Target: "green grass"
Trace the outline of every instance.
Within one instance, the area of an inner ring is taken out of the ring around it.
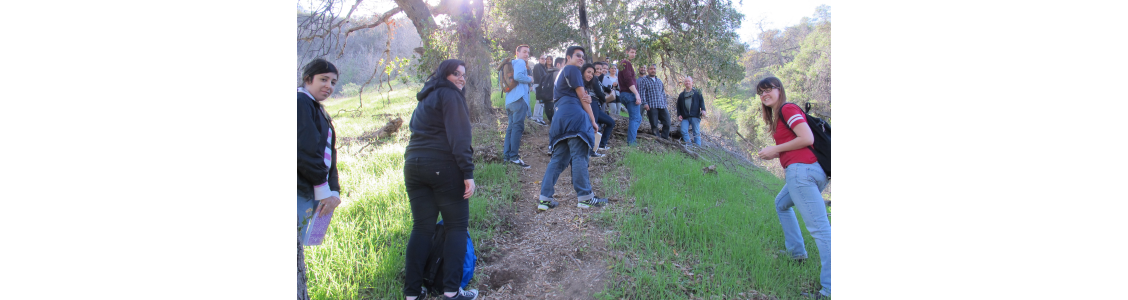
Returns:
[[[811,236],[803,228],[809,259],[801,264],[791,263],[789,257],[777,255],[777,251],[784,248],[782,230],[774,209],[774,198],[784,183],[767,172],[757,171],[752,178],[742,178],[718,165],[718,174],[703,175],[701,169],[711,163],[688,158],[679,153],[649,154],[631,148],[622,163],[632,174],[632,183],[627,190],[605,177],[605,190],[612,195],[622,193],[637,198],[634,206],[605,210],[598,219],[610,223],[620,235],[608,241],[614,249],[623,251],[627,255],[613,258],[609,262],[612,273],[607,285],[596,297],[602,299],[639,298],[656,299],[689,299],[691,294],[696,297],[740,298],[739,294],[754,290],[786,299],[805,291],[816,291],[818,287],[819,266],[818,251]]]
[[[361,146],[338,147],[338,167],[343,198],[349,203],[338,208],[323,245],[306,248],[306,262],[308,267],[309,291],[312,299],[393,299],[402,297],[404,254],[412,225],[409,201],[405,190],[403,174],[404,149],[410,132],[407,126],[416,104],[414,97],[420,86],[401,87],[390,94],[390,104],[381,93],[365,94],[364,107],[359,114],[351,111],[356,109],[359,103],[356,97],[326,100],[326,108],[333,116],[339,142],[345,137],[356,137],[369,130],[377,129],[396,116],[403,117],[405,122],[396,135],[383,140],[381,145],[368,148],[355,155]],[[505,174],[509,171],[505,165],[477,163],[475,175],[478,191],[471,200],[471,236],[478,242],[493,237],[501,221],[492,215],[504,207],[501,203],[517,192],[509,187],[517,185],[517,177]],[[499,139],[484,129],[475,131],[475,139]]]

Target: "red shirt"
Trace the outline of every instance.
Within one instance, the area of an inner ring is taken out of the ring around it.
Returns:
[[[632,92],[629,87],[632,86],[636,86],[635,72],[630,62],[626,60],[622,60],[623,69],[619,71],[618,76],[618,80],[621,92],[630,93]]]
[[[797,136],[793,131],[788,128],[788,124],[792,128],[800,124],[807,123],[805,116],[801,109],[796,105],[785,104],[781,109],[782,117],[777,122],[775,131],[772,136],[778,145],[794,140]],[[800,163],[813,164],[818,161],[813,152],[809,148],[806,147],[789,151],[781,152],[779,158],[782,167],[786,169],[791,163]]]

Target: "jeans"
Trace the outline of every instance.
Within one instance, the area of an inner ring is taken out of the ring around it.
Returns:
[[[669,138],[669,134],[670,118],[667,109],[663,108],[657,108],[651,107],[648,112],[648,116],[649,120],[652,130],[652,134],[658,135],[657,130],[657,121],[661,121],[662,126],[661,137],[665,139]]]
[[[699,146],[701,145],[700,130],[700,118],[684,118],[681,122],[680,131],[683,137],[684,143],[690,143],[690,138],[688,134],[689,127],[692,126],[693,130],[693,143]]]
[[[538,99],[535,104],[534,107],[532,114],[529,116],[531,119],[544,121],[543,120],[543,112],[544,104]]]
[[[600,129],[602,137],[598,143],[600,148],[606,147],[615,126],[615,120],[601,109],[597,109],[593,111],[597,123],[600,124]]]
[[[554,187],[557,180],[565,168],[571,166],[572,183],[576,193],[578,201],[584,201],[593,198],[592,188],[589,178],[588,165],[591,148],[584,141],[578,137],[568,138],[554,146],[552,156],[546,168],[545,174],[542,181],[539,200],[547,201],[551,200],[555,192]]]
[[[509,120],[503,144],[503,153],[505,161],[512,161],[520,158],[519,151],[521,139],[524,131],[524,123],[529,111],[527,103],[522,99],[506,105],[506,108]]]
[[[828,180],[820,165],[817,162],[813,164],[793,163],[785,169],[785,185],[775,199],[777,214],[783,230],[787,252],[794,257],[806,257],[807,254],[797,219],[792,208],[796,207],[803,216],[806,227],[815,241],[819,251],[821,263],[821,269],[820,282],[822,286],[820,293],[829,296],[831,292],[831,226],[827,217],[825,204],[820,192],[825,189]]]
[[[621,103],[626,107],[629,117],[627,136],[627,141],[628,145],[636,145],[637,131],[641,122],[640,105],[635,104],[635,98],[633,93],[627,92],[621,92]]]
[[[319,203],[319,201],[310,198],[306,198],[299,195],[297,197],[297,229],[301,237],[304,237],[308,228],[308,222],[312,217]]]
[[[443,292],[456,292],[460,288],[463,269],[461,262],[465,260],[469,215],[469,200],[462,197],[465,191],[463,175],[454,160],[442,160],[419,158],[410,158],[405,161],[404,170],[405,185],[409,198],[413,220],[413,226],[406,250],[405,282],[404,295],[409,296],[417,296],[421,294],[425,264],[430,251],[438,216],[442,215],[446,232],[443,256],[444,262],[456,262],[443,264]]]

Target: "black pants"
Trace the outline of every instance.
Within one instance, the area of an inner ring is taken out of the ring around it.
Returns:
[[[543,99],[541,100],[544,105],[544,113],[546,116],[546,120],[550,123],[552,119],[555,111],[554,102],[552,99]]]
[[[438,215],[442,215],[446,232],[443,256],[443,292],[457,292],[460,286],[468,232],[469,208],[468,200],[462,197],[465,191],[463,174],[452,159],[448,160],[425,158],[410,158],[405,161],[404,170],[405,185],[410,201],[413,219],[413,227],[406,251],[405,296],[420,296],[422,287],[424,267],[430,250]]]
[[[650,125],[651,125],[652,131],[657,129],[656,121],[661,121],[663,126],[662,125],[662,130],[661,137],[665,139],[669,138],[670,122],[670,118],[667,109],[661,108],[657,108],[651,107],[647,113]],[[653,132],[651,133],[657,135],[657,132]]]

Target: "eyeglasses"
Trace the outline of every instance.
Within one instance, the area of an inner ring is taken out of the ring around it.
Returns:
[[[772,90],[778,88],[776,87],[772,87],[770,88],[761,90],[757,93],[760,95],[763,95],[771,91]]]
[[[457,71],[452,74],[452,75],[458,78],[464,78],[465,73],[461,73]]]

